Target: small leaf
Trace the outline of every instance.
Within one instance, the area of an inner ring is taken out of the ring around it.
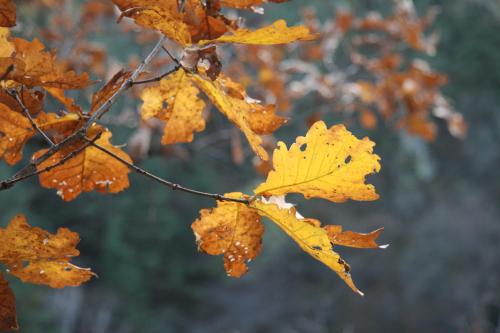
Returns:
[[[305,137],[298,137],[288,150],[284,142],[279,142],[273,156],[273,164],[274,170],[270,172],[265,183],[258,186],[254,191],[258,195],[283,195],[289,193],[299,193],[304,195],[307,199],[315,197],[323,198],[335,202],[344,202],[349,199],[364,201],[376,200],[378,196],[373,185],[365,183],[365,176],[371,173],[378,172],[380,168],[379,157],[373,153],[374,143],[367,138],[360,140],[353,135],[342,125],[337,125],[327,129],[323,121],[317,121],[310,129]]]
[[[78,197],[81,192],[97,191],[104,193],[117,193],[129,187],[128,173],[131,171],[125,164],[93,146],[88,146],[63,164],[39,175],[39,179],[42,186],[46,188],[55,188],[63,200],[70,201]],[[47,167],[58,163],[72,152],[77,150],[83,146],[84,142],[78,142],[63,148],[37,166],[39,171]],[[96,143],[129,162],[133,163],[128,155],[120,149],[112,145],[109,141],[112,135],[110,131],[104,131]],[[48,150],[42,150],[35,153],[34,159],[44,154]]]
[[[376,230],[366,234],[353,232],[354,231],[343,231],[342,226],[336,225],[327,225],[323,227],[326,231],[331,243],[335,245],[358,248],[384,248],[388,245],[383,245],[379,246],[376,242],[376,240],[380,235],[385,228],[380,228]]]
[[[224,266],[228,275],[235,277],[240,277],[248,271],[247,262],[256,258],[260,252],[264,227],[260,221],[260,217],[254,209],[249,208],[244,204],[234,202],[218,201],[217,208],[211,209],[204,209],[200,211],[200,217],[192,224],[192,228],[195,234],[199,249],[211,255],[224,255]],[[243,193],[230,193],[224,195],[231,198],[243,198]]]
[[[76,247],[80,240],[78,234],[65,228],[60,228],[56,234],[51,234],[39,228],[29,226],[24,216],[20,215],[13,218],[8,226],[4,229],[0,228],[0,262],[8,266],[10,274],[19,278],[24,282],[47,285],[53,288],[60,288],[68,286],[78,286],[96,275],[88,269],[81,268],[70,263],[71,258],[80,255]]]

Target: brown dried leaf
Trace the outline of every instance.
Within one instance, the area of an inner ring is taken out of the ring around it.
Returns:
[[[65,228],[60,228],[56,234],[51,234],[39,228],[29,226],[24,216],[20,215],[13,218],[6,229],[0,228],[0,261],[8,266],[10,274],[19,278],[24,282],[47,285],[53,288],[62,288],[68,286],[78,286],[96,275],[88,269],[81,268],[70,263],[71,258],[80,255],[76,247],[80,240],[78,234]]]
[[[0,271],[0,332],[18,330],[18,326],[17,319],[15,301],[15,297],[13,292],[9,286],[7,281]]]
[[[260,221],[260,217],[254,209],[249,208],[244,204],[233,202],[225,202],[217,201],[217,208],[211,209],[204,209],[200,211],[200,217],[191,226],[195,234],[199,249],[211,255],[224,255],[224,266],[228,275],[234,277],[240,277],[248,271],[247,262],[256,258],[260,252],[262,244],[262,238],[264,231],[264,226]],[[243,198],[243,193],[230,193],[224,195],[231,198]]]

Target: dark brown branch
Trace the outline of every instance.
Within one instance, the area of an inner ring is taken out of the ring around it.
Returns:
[[[187,188],[178,184],[168,181],[157,176],[127,161],[110,151],[94,142],[87,141],[96,148],[107,154],[117,160],[128,166],[132,170],[157,182],[168,187],[173,190],[176,190],[200,196],[208,197],[220,201],[227,201],[240,203],[248,205],[250,201],[246,199],[239,199],[226,197],[220,194],[209,193]]]
[[[132,85],[146,84],[147,83],[157,82],[166,77],[174,73],[180,69],[181,67],[182,66],[178,65],[177,66],[170,70],[156,77],[151,78],[140,81],[136,81],[132,82]]]
[[[39,133],[50,146],[54,146],[55,144],[54,143],[48,136],[36,123],[30,113],[30,112],[27,107],[26,107],[19,94],[18,91],[14,90],[7,90],[7,92],[10,96],[14,98],[22,110],[24,114],[28,119],[29,120],[31,125],[36,132]]]
[[[0,77],[0,81],[1,81],[5,80],[10,73],[14,70],[15,66],[14,64],[10,64],[7,68],[3,75]]]

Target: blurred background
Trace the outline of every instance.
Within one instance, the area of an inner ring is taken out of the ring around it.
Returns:
[[[394,36],[362,52],[375,60],[377,52],[396,51],[407,64],[416,59],[424,60],[433,71],[449,77],[432,96],[446,99],[446,112],[462,114],[467,127],[439,116],[435,99],[428,107],[432,125],[421,132],[380,111],[376,102],[359,110],[353,101],[360,89],[359,80],[382,81],[388,68],[369,76],[358,68],[368,66],[352,51],[358,36],[346,19],[369,17],[374,10],[384,18],[400,15],[394,2],[371,0],[295,0],[288,3],[266,5],[264,14],[242,13],[249,27],[257,27],[283,17],[291,24],[306,23],[318,30],[336,24],[319,57],[302,45],[272,49],[278,61],[257,64],[249,58],[234,66],[245,50],[231,47],[220,51],[226,73],[240,83],[260,78],[260,86],[265,85],[263,70],[284,73],[282,85],[292,96],[279,96],[277,86],[262,91],[248,84],[249,95],[278,103],[290,121],[274,135],[288,144],[306,131],[311,121],[322,118],[330,125],[344,122],[356,136],[369,136],[376,144],[375,152],[381,156],[382,171],[370,178],[380,193],[379,201],[332,204],[325,201],[293,198],[302,214],[320,219],[324,224],[340,224],[346,229],[364,232],[385,227],[379,243],[391,245],[385,250],[336,249],[352,267],[353,278],[366,297],[355,295],[333,272],[301,251],[291,240],[267,220],[263,251],[242,279],[227,278],[220,258],[199,253],[190,226],[201,208],[214,207],[213,201],[169,190],[137,175],[131,175],[131,188],[117,195],[84,194],[70,203],[63,202],[52,190],[42,189],[35,178],[0,194],[0,226],[4,227],[15,214],[25,213],[30,223],[53,232],[62,225],[81,234],[81,255],[74,263],[91,268],[100,276],[79,288],[57,290],[10,281],[16,294],[21,332],[86,333],[118,332],[122,333],[209,332],[227,333],[432,332],[500,332],[500,33],[500,4],[493,0],[416,0],[413,14],[422,17],[436,4],[440,11],[424,33],[429,39],[419,46],[412,45],[412,39],[400,41]],[[252,160],[252,153],[225,118],[211,111],[207,131],[196,135],[194,143],[161,148],[154,124],[138,130],[137,111],[141,103],[134,91],[116,104],[105,121],[114,130],[114,144],[126,144],[141,166],[162,177],[201,190],[219,193],[237,191],[249,193],[262,178],[266,167]],[[129,21],[116,24],[117,13],[109,1],[94,1],[102,5],[86,6],[87,1],[18,1],[18,24],[12,34],[30,39],[38,37],[62,58],[72,59],[72,68],[89,71],[96,81],[111,77],[120,67],[136,64],[152,47],[157,37],[136,27]],[[86,108],[93,87],[72,96]],[[13,172],[3,161],[0,167],[2,180]],[[311,71],[299,69],[304,63],[314,67],[315,81],[310,78]],[[398,112],[408,114],[414,111],[404,104]],[[167,59],[152,66],[170,66]],[[60,108],[56,101],[48,101],[49,107]],[[411,1],[399,1],[401,11]],[[316,87],[312,82],[326,82],[326,86]],[[370,98],[360,98],[363,103],[370,104]]]

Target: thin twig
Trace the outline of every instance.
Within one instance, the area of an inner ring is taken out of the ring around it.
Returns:
[[[39,133],[50,146],[54,146],[55,144],[54,143],[48,136],[37,124],[34,120],[30,113],[30,112],[21,99],[19,94],[18,91],[14,90],[7,90],[7,93],[16,100],[16,101],[21,108],[24,114],[28,119],[30,121],[31,125],[35,131]]]
[[[248,205],[250,201],[246,199],[242,199],[232,198],[226,197],[220,194],[209,193],[191,189],[172,182],[168,181],[157,176],[129,162],[117,155],[103,147],[99,145],[92,141],[91,145],[126,165],[131,169],[137,173],[147,177],[154,180],[159,183],[168,187],[173,190],[177,190],[200,196],[209,197],[216,200],[221,201],[227,201],[240,203]]]
[[[0,77],[0,81],[1,81],[5,80],[10,73],[14,70],[15,66],[14,64],[10,64],[7,68],[3,75]]]
[[[167,54],[170,58],[176,65],[181,66],[180,61],[171,54],[168,49],[164,46],[162,46],[162,48]]]
[[[152,50],[148,55],[134,71],[130,77],[126,80],[114,94],[93,113],[83,128],[86,130],[98,119],[113,105],[119,95],[124,91],[133,85],[133,83],[137,78],[144,70],[146,66],[147,66],[160,50],[165,39],[165,36],[162,36]]]
[[[84,137],[89,127],[112,106],[119,95],[124,91],[131,86],[131,84],[144,69],[161,48],[161,45],[165,38],[163,35],[152,50],[136,69],[128,80],[126,80],[118,90],[90,116],[85,125],[57,144],[52,146],[42,155],[35,160],[30,161],[30,163],[19,170],[11,179],[17,178],[23,175],[31,173],[36,166],[44,161],[64,146]]]
[[[132,82],[132,85],[146,84],[147,83],[157,82],[166,77],[167,76],[168,76],[179,70],[181,67],[182,66],[178,65],[177,66],[170,70],[156,77],[151,78],[140,81],[136,81]]]

